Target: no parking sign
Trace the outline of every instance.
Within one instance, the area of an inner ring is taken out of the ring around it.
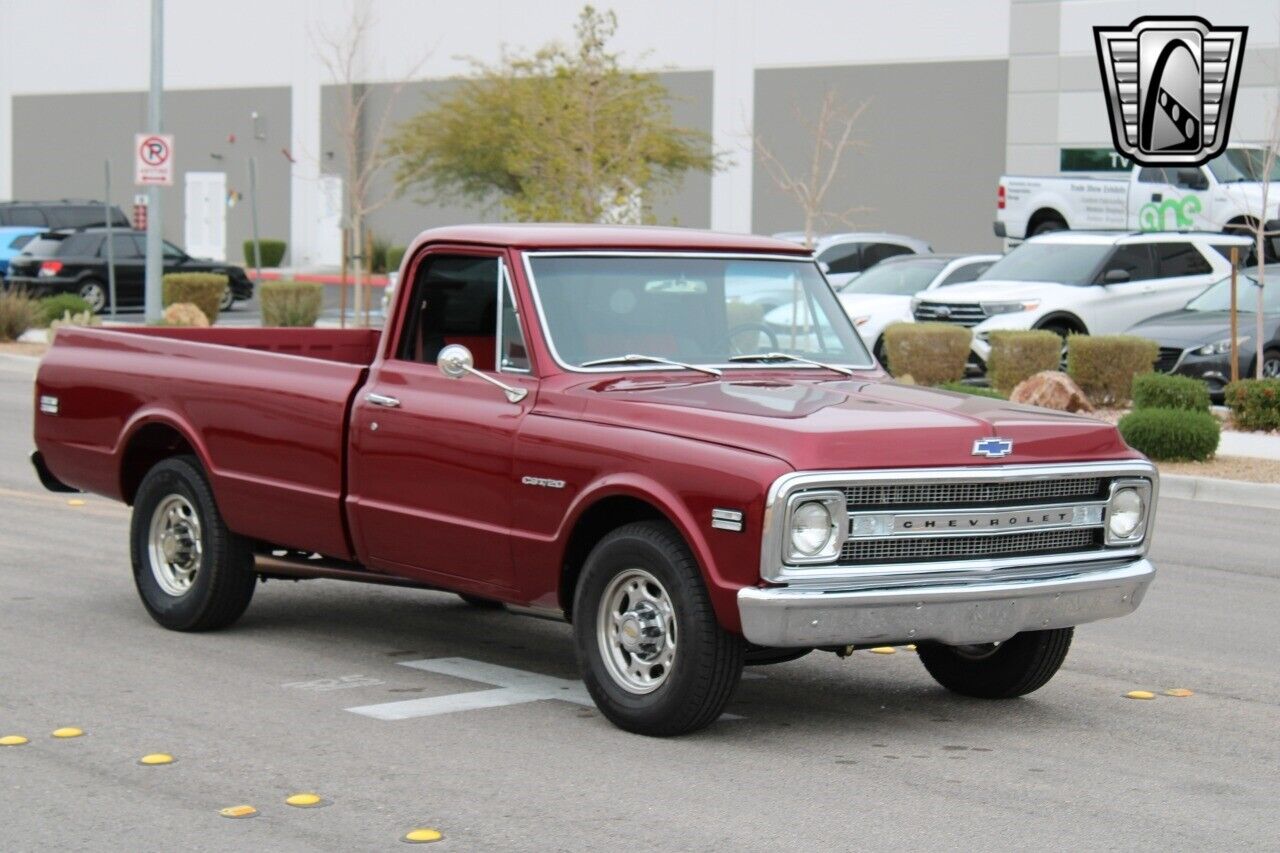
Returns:
[[[135,186],[173,186],[173,161],[174,137],[170,134],[144,134],[135,134]]]

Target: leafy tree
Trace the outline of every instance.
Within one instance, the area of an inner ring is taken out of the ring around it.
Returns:
[[[629,222],[652,219],[649,207],[655,195],[676,185],[687,171],[712,171],[718,163],[707,134],[674,124],[666,90],[653,74],[627,70],[607,47],[616,30],[616,15],[586,6],[578,17],[575,45],[548,44],[530,55],[505,55],[495,66],[473,61],[475,76],[462,81],[452,93],[398,127],[387,147],[397,159],[397,183],[402,190],[415,187],[448,197],[482,203],[497,201],[511,218],[530,221]]]

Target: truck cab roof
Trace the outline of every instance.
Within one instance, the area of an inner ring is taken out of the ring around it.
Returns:
[[[429,243],[454,243],[509,247],[528,250],[675,251],[706,252],[736,252],[806,256],[812,254],[805,247],[783,240],[766,237],[659,226],[556,224],[480,224],[440,227],[421,232],[414,245]]]

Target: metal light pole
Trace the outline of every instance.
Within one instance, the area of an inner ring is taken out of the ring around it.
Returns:
[[[257,182],[256,157],[250,156],[248,166],[253,245],[254,262],[256,279],[259,288],[262,282],[261,267],[261,257],[258,218]]]
[[[111,201],[111,177],[110,160],[104,160],[105,193],[104,198],[104,214],[106,229],[107,266],[108,278],[108,289],[110,304],[110,315],[113,321],[117,317],[116,275],[114,249],[114,230],[113,213]]]
[[[148,322],[159,322],[162,317],[162,279],[163,273],[161,200],[160,187],[153,185],[148,187],[148,207],[145,270],[145,317]],[[151,68],[148,107],[148,129],[152,134],[162,133],[163,41],[163,0],[151,0]]]

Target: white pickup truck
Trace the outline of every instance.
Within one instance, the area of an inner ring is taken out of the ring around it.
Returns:
[[[1261,216],[1267,223],[1280,217],[1280,191],[1272,190],[1263,215],[1261,178],[1267,151],[1259,147],[1232,147],[1202,167],[1133,167],[1127,177],[1092,173],[1040,177],[1002,176],[997,190],[997,213],[994,229],[997,236],[1018,240],[1056,230],[1227,231],[1254,223]],[[1280,159],[1272,168],[1271,180],[1280,184]]]

